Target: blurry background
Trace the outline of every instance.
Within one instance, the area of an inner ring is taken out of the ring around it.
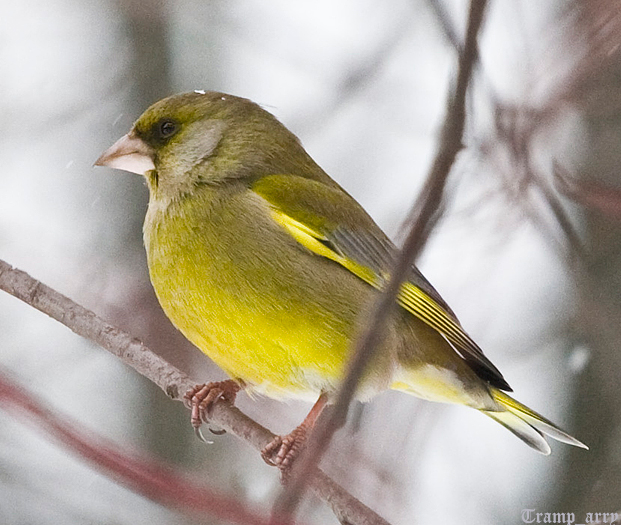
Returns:
[[[517,397],[590,445],[590,453],[554,443],[552,457],[539,456],[494,422],[468,409],[426,403],[399,393],[385,393],[363,408],[355,405],[348,428],[338,434],[325,464],[327,471],[392,523],[492,524],[521,522],[522,509],[575,513],[619,511],[621,448],[620,362],[621,322],[621,59],[621,13],[619,2],[609,0],[533,2],[510,0],[491,3],[480,41],[481,57],[470,99],[466,146],[452,172],[444,216],[418,264],[513,387]],[[318,163],[361,202],[396,241],[403,239],[402,225],[433,156],[447,89],[455,74],[455,44],[462,42],[467,5],[465,1],[397,0],[317,0],[304,2],[241,0],[139,1],[24,0],[4,3],[0,26],[0,107],[4,131],[1,143],[0,256],[135,335],[199,381],[224,376],[176,333],[160,311],[148,281],[140,231],[148,194],[141,177],[91,166],[99,154],[126,131],[147,105],[168,94],[196,89],[218,90],[248,97],[264,105],[296,133]],[[0,294],[0,367],[60,411],[125,446],[160,458],[241,499],[267,508],[279,489],[278,474],[235,438],[224,434],[207,447],[193,437],[187,412],[111,356],[6,294]],[[119,486],[0,410],[0,522],[7,524],[184,524],[193,522]],[[275,432],[286,432],[298,424],[310,406],[303,403],[285,404],[241,396],[239,407]],[[321,504],[310,501],[303,511],[308,523],[337,523]]]

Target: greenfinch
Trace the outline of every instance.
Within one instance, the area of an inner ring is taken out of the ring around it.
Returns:
[[[192,421],[197,428],[217,398],[233,401],[239,389],[276,398],[302,398],[317,401],[306,420],[288,436],[276,438],[262,453],[265,459],[283,468],[291,463],[324,406],[333,399],[344,373],[358,327],[387,278],[397,249],[362,207],[312,160],[297,138],[272,115],[250,100],[218,92],[197,91],[168,97],[152,105],[138,119],[130,131],[100,156],[96,164],[144,175],[151,195],[144,224],[144,238],[151,281],[163,310],[178,329],[230,376],[231,380],[196,386],[187,396],[193,410]],[[385,328],[385,335],[360,381],[355,397],[363,401],[389,388],[429,400],[469,406],[496,420],[541,454],[551,453],[545,436],[579,447],[587,447],[550,421],[507,395],[509,384],[462,327],[453,311],[414,265],[397,298],[398,307]]]

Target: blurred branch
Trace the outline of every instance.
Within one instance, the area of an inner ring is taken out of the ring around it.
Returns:
[[[572,263],[580,262],[586,253],[579,235],[563,205],[559,191],[563,182],[567,182],[565,174],[557,163],[554,164],[552,182],[535,165],[531,152],[536,134],[544,131],[543,122],[552,122],[557,117],[560,106],[553,105],[539,110],[533,110],[503,106],[494,95],[495,111],[495,134],[492,141],[482,145],[481,150],[489,156],[489,152],[501,145],[506,148],[510,161],[504,183],[506,193],[520,204],[545,237],[557,247],[558,251]],[[555,223],[545,217],[546,209],[539,204],[534,205],[528,197],[528,190],[533,190],[541,196]],[[554,223],[561,229],[563,239],[555,232]]]
[[[444,4],[441,0],[428,0],[428,3],[440,26],[448,42],[459,52],[461,53],[462,45],[452,22]]]
[[[242,525],[267,525],[267,518],[263,517],[258,512],[248,510],[237,499],[218,494],[206,487],[198,485],[192,480],[177,473],[173,468],[161,465],[146,458],[128,454],[110,441],[95,436],[91,433],[80,429],[77,423],[59,415],[46,407],[24,388],[0,372],[0,407],[33,423],[42,433],[56,439],[75,453],[106,472],[115,480],[150,499],[178,510],[193,517],[209,515],[224,520]]]
[[[592,180],[588,181],[581,181],[571,175],[559,165],[555,163],[554,170],[554,180],[557,190],[574,201],[585,206],[596,210],[612,219],[621,220],[621,190]]]
[[[188,376],[151,351],[137,339],[107,323],[95,314],[25,273],[0,260],[0,288],[63,324],[79,335],[103,347],[139,373],[157,385],[173,400],[182,400],[183,393],[195,385]],[[339,520],[353,524],[388,525],[385,521],[317,468],[309,484],[315,494],[329,505]],[[245,415],[235,407],[223,402],[216,402],[213,408],[210,421],[253,446],[257,450],[261,450],[276,437],[272,433]],[[63,439],[70,437],[57,434],[60,439],[78,453],[84,454],[77,442]],[[95,454],[88,458],[107,470],[111,467],[99,455]],[[38,413],[38,418],[47,425],[53,424]],[[21,406],[27,406],[25,397]],[[6,395],[7,390],[2,390],[1,394]],[[178,505],[182,504],[182,500],[177,500]]]
[[[557,223],[560,227],[568,243],[570,250],[570,260],[573,261],[577,259],[579,261],[584,259],[586,253],[582,241],[570,219],[558,195],[546,184],[539,182],[538,187],[547,203]]]
[[[444,124],[434,162],[421,193],[415,203],[410,217],[412,225],[401,252],[396,260],[387,285],[372,306],[370,314],[356,340],[346,376],[343,381],[333,409],[326,419],[319,422],[312,434],[307,447],[293,467],[290,480],[274,508],[277,515],[293,515],[305,488],[312,480],[312,476],[337,429],[344,423],[348,409],[361,376],[383,335],[383,328],[396,303],[395,299],[402,284],[411,270],[412,263],[420,252],[439,218],[442,207],[445,184],[456,156],[463,146],[462,141],[465,123],[465,99],[472,71],[478,55],[477,46],[477,37],[486,7],[486,0],[471,0],[465,43],[459,56],[457,80],[448,98]]]
[[[587,104],[591,111],[607,119],[611,109],[621,107],[621,98],[614,89],[605,91],[608,76],[611,82],[616,82],[616,63],[621,42],[621,18],[617,3],[609,0],[596,0],[588,3],[569,2],[556,25],[567,26],[570,37],[561,42],[556,38],[545,37],[549,43],[546,49],[537,53],[533,73],[538,97],[545,93],[541,101],[534,100],[531,107],[524,104],[517,106],[502,102],[489,86],[491,100],[495,107],[495,134],[479,146],[483,155],[495,154],[497,158],[508,154],[510,164],[501,157],[499,163],[507,173],[504,183],[507,194],[519,204],[548,240],[552,242],[570,263],[583,262],[585,251],[584,245],[564,205],[562,196],[612,217],[621,217],[621,192],[617,189],[592,181],[578,181],[554,162],[551,175],[534,166],[531,151],[537,138],[545,138],[568,109],[574,110]],[[536,195],[542,197],[545,206],[528,198]],[[553,46],[573,52],[560,54]]]
[[[606,0],[599,0],[588,5],[570,5],[563,18],[577,17],[577,33],[585,37],[586,50],[575,60],[575,64],[564,73],[565,81],[559,82],[551,89],[546,103],[536,108],[512,107],[503,103],[490,85],[486,86],[491,100],[495,107],[495,134],[490,142],[480,145],[480,151],[487,153],[500,144],[505,145],[514,162],[511,168],[511,183],[517,186],[515,191],[530,218],[571,262],[581,261],[585,254],[584,246],[562,203],[558,192],[579,203],[596,208],[602,213],[617,217],[621,216],[621,192],[595,184],[580,183],[572,179],[555,163],[552,185],[532,166],[529,149],[534,136],[559,118],[559,113],[585,89],[579,87],[591,74],[610,60],[611,51],[620,47],[619,30],[621,19],[613,3]],[[429,5],[450,44],[457,50],[461,51],[461,44],[442,0],[428,0]],[[526,191],[530,188],[535,188],[543,199],[549,211],[564,235],[567,246],[554,234],[553,227],[536,206],[527,207]]]

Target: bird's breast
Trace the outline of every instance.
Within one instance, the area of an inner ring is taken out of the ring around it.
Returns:
[[[163,213],[156,207],[157,213],[148,214],[145,223],[145,240],[152,283],[164,311],[181,332],[230,375],[243,380],[271,396],[302,396],[336,388],[349,352],[349,344],[354,336],[357,315],[370,298],[370,289],[355,277],[331,262],[308,252],[273,221],[265,202],[250,191],[223,195],[213,190],[211,195],[206,191],[169,207]]]

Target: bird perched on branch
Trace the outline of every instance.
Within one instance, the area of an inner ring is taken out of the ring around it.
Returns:
[[[296,137],[273,116],[252,101],[222,93],[198,91],[164,98],[147,109],[129,132],[103,153],[95,163],[144,175],[151,193],[144,225],[144,237],[151,280],[161,306],[176,327],[230,376],[230,380],[198,386],[187,395],[196,429],[219,397],[233,402],[240,388],[276,398],[308,398],[316,403],[303,423],[288,436],[279,436],[261,452],[267,461],[287,469],[325,405],[332,400],[342,378],[359,324],[387,278],[397,249],[363,208],[313,161]],[[365,400],[386,389],[398,390],[429,400],[467,405],[494,419],[540,453],[551,453],[544,435],[577,447],[587,447],[551,422],[507,395],[511,389],[501,374],[462,327],[453,311],[414,265],[397,298],[398,307],[385,329],[386,334],[361,378],[355,397]]]

